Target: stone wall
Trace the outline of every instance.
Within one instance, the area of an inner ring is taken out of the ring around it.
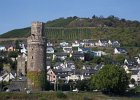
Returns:
[[[46,78],[46,70],[45,72],[46,68],[45,69],[46,65],[46,38],[45,40],[43,32],[44,28],[42,27],[44,27],[43,23],[39,22],[33,22],[32,25],[31,32],[31,36],[28,37],[27,42],[28,57],[27,68],[27,80],[28,88],[32,90],[39,91],[43,90],[45,89],[45,85],[44,87],[46,81],[44,80],[46,80],[45,76]]]

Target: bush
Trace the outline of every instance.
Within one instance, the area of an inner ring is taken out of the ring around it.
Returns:
[[[45,97],[40,97],[39,100],[47,100],[47,98]]]
[[[92,98],[88,97],[84,97],[84,100],[92,100]]]
[[[62,92],[57,92],[56,96],[58,97],[56,98],[67,98],[67,95]]]

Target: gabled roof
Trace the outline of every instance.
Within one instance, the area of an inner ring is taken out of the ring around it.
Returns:
[[[73,71],[69,69],[53,69],[53,72],[59,77],[60,76],[61,77],[65,77],[69,75],[69,72]]]
[[[126,62],[124,62],[125,64],[130,65],[138,65],[138,61],[137,63],[136,60],[132,59],[125,59]]]
[[[139,70],[131,70],[132,75],[137,75],[139,72]]]
[[[51,46],[47,46],[47,49],[53,49],[53,47]]]
[[[91,52],[92,51],[91,48],[86,48],[80,47],[80,49],[81,49],[85,52]]]
[[[82,41],[85,43],[95,43],[95,40],[90,39],[86,39]]]
[[[70,64],[74,64],[74,61],[70,60],[66,60],[65,63]]]
[[[124,53],[126,53],[126,49],[124,48],[116,48],[119,52]]]
[[[56,62],[54,66],[55,68],[55,66],[59,66],[63,63],[61,62]]]
[[[127,66],[129,70],[136,68],[137,68],[137,66],[131,65],[125,65]]]
[[[103,43],[108,43],[108,40],[106,39],[101,39],[99,40]]]
[[[68,54],[63,52],[61,53],[55,53],[56,56],[67,56]]]
[[[105,65],[101,64],[97,64],[94,69],[97,70],[99,70]]]
[[[75,52],[71,55],[74,57],[84,57],[84,54],[80,52]]]
[[[72,47],[64,47],[63,50],[68,51],[72,51]]]
[[[46,49],[47,53],[48,53],[52,51],[53,51],[55,50],[51,47],[47,47]]]

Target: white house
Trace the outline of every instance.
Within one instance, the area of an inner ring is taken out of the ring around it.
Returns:
[[[93,51],[89,48],[78,47],[78,52],[86,53],[89,52]]]
[[[120,43],[117,41],[112,41],[112,46],[115,47],[120,47]]]
[[[4,74],[4,75],[0,77],[0,81],[4,81],[8,82],[12,79],[15,79],[15,76],[10,73],[8,73]]]
[[[69,43],[65,42],[61,42],[60,45],[61,47],[65,47],[69,45]]]
[[[92,54],[96,57],[101,57],[103,55],[107,55],[105,52],[101,51],[92,51]]]
[[[81,76],[76,74],[72,74],[67,77],[67,81],[71,80],[74,81],[81,80]]]
[[[49,42],[48,41],[47,46],[53,46],[53,44]]]
[[[50,54],[53,54],[54,53],[54,49],[51,47],[47,47],[46,52]]]
[[[65,60],[68,56],[68,54],[66,53],[55,53],[57,54],[53,54],[53,60],[56,59]]]
[[[140,64],[140,58],[139,57],[135,57],[137,63]]]
[[[134,79],[136,84],[137,84],[137,86],[140,81],[140,71],[138,70],[132,70],[131,76],[131,80],[133,78]]]
[[[73,52],[72,47],[63,47],[64,54],[65,53],[72,53]]]
[[[71,57],[75,60],[84,60],[85,56],[84,58],[84,53],[79,52],[75,52],[71,54],[70,53],[70,57]]]
[[[108,42],[109,46],[116,47],[120,47],[120,43],[119,42],[115,40],[115,41],[108,40]]]
[[[126,54],[128,52],[123,48],[115,48],[114,50],[114,54]]]
[[[129,67],[126,65],[121,66],[123,67],[126,73],[131,73]]]
[[[102,51],[94,51],[92,52],[94,56],[99,57],[103,56],[102,55]]]
[[[26,54],[27,53],[27,49],[26,49],[24,44],[20,44],[21,49],[20,52]]]
[[[112,41],[110,40],[108,40],[108,44],[111,45],[112,45]]]
[[[80,45],[78,41],[74,41],[76,42],[72,43],[72,47],[79,47]]]
[[[138,64],[140,64],[140,58],[137,59]]]
[[[108,41],[106,40],[102,40],[104,39],[100,40],[96,43],[97,46],[106,47],[108,46]]]
[[[0,46],[0,51],[3,51],[1,50],[5,51],[7,49],[3,46]]]
[[[85,39],[83,40],[84,46],[84,47],[88,48],[89,47],[94,47],[95,45],[95,41],[91,39]]]

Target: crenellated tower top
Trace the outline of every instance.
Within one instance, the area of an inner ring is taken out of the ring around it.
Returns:
[[[37,43],[37,41],[40,45],[41,44],[45,42],[44,28],[44,23],[40,22],[34,22],[32,23],[31,32],[31,36],[27,38],[29,39],[27,40],[29,44],[32,43]]]

